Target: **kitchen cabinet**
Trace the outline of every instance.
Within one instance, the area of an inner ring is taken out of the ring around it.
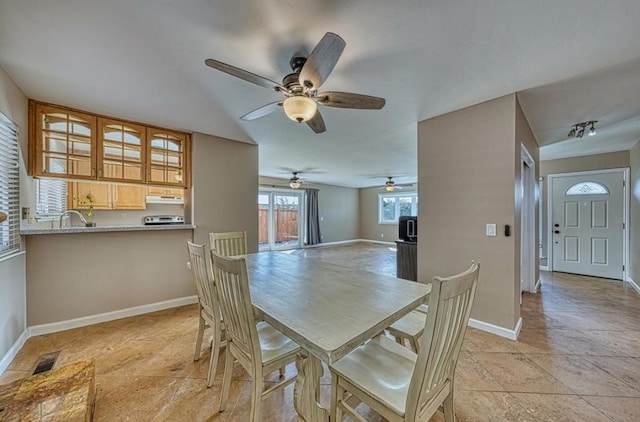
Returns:
[[[132,183],[144,183],[146,174],[145,170],[146,144],[146,130],[144,126],[132,123],[107,118],[99,117],[98,122],[99,133],[97,158],[98,162],[98,179],[103,180],[116,181]]]
[[[33,176],[84,179],[96,179],[96,130],[97,124],[96,117],[90,114],[60,107],[31,102],[29,104],[30,114],[29,171]]]
[[[147,177],[147,184],[183,187],[189,186],[190,170],[190,152],[189,137],[182,133],[170,131],[163,129],[147,127],[147,146],[148,150]]]
[[[91,180],[111,182],[120,182],[143,185],[165,186],[169,188],[186,188],[190,186],[191,170],[190,134],[141,124],[83,112],[65,107],[29,101],[29,174],[38,177],[55,177],[76,180]],[[178,190],[168,196],[179,196]],[[140,190],[131,191],[124,190],[127,195]]]
[[[86,201],[86,195],[91,192],[93,199],[93,208],[97,210],[146,210],[145,186],[140,186],[110,183],[74,182],[68,182],[68,209],[87,209],[89,204],[81,205],[81,202]]]
[[[176,188],[171,188],[152,186],[147,186],[147,196],[162,197],[180,198],[184,198],[184,189]]]

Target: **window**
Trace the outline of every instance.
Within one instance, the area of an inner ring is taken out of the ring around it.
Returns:
[[[409,193],[379,194],[379,224],[391,224],[398,223],[399,217],[404,216],[417,216],[418,210],[418,199],[416,191]]]
[[[603,195],[610,194],[606,186],[596,182],[580,182],[573,185],[567,189],[566,194],[567,196],[576,195]]]
[[[7,256],[20,250],[19,217],[19,168],[18,145],[18,137],[17,128],[4,114],[0,113],[0,257]]]
[[[38,217],[51,217],[60,216],[67,208],[67,182],[63,180],[53,179],[36,179],[36,212]]]

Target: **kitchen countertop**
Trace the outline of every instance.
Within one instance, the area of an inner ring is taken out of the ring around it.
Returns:
[[[191,224],[168,224],[166,225],[128,225],[124,226],[108,225],[89,227],[77,226],[61,228],[45,228],[23,229],[20,230],[20,235],[26,236],[31,235],[65,234],[84,233],[118,232],[135,231],[152,231],[175,230],[191,230],[195,229],[195,225]]]

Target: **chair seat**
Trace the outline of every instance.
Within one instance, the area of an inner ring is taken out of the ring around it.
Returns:
[[[411,311],[411,312],[392,324],[389,328],[389,332],[395,336],[394,332],[401,334],[402,337],[410,336],[415,338],[421,335],[424,331],[427,317],[427,314],[420,311]]]
[[[429,308],[427,304],[421,304],[423,305],[419,305],[415,310],[419,312],[421,312],[427,314],[428,312],[428,308]]]
[[[357,386],[378,401],[386,404],[392,411],[400,416],[404,416],[408,391],[417,358],[416,354],[391,340],[384,335],[380,335],[360,347],[330,366],[330,370]]]
[[[265,321],[262,321],[256,324],[262,355],[263,365],[267,366],[272,362],[277,360],[289,354],[296,353],[300,348],[297,344],[287,337]]]

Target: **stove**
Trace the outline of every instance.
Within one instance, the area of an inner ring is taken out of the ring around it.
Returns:
[[[184,219],[182,216],[172,215],[160,215],[158,216],[146,216],[143,221],[144,225],[169,225],[184,224]]]

